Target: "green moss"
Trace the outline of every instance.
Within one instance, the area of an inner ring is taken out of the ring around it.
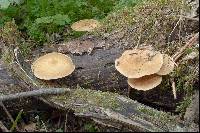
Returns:
[[[174,77],[176,86],[177,94],[181,95],[183,98],[177,103],[176,112],[180,113],[181,116],[185,114],[184,113],[189,105],[191,101],[191,98],[195,89],[197,89],[195,85],[196,83],[194,82],[198,82],[199,78],[198,80],[199,72],[198,73],[199,64],[199,59],[197,58],[194,59],[189,61],[180,61],[180,63],[179,65],[170,76]],[[191,49],[187,51],[186,50],[186,54],[191,53],[191,50]],[[194,48],[192,51],[195,51]]]
[[[166,112],[164,113],[160,111],[154,111],[153,109],[149,108],[145,108],[141,106],[140,108],[140,106],[136,109],[142,113],[144,113],[139,116],[141,117],[145,120],[149,121],[155,124],[156,125],[158,125],[161,129],[165,129],[166,131],[171,130],[174,128],[176,128],[178,126],[176,121],[176,117],[170,114],[171,113],[166,113]],[[167,123],[171,123],[171,126],[174,126],[172,127],[167,127]]]
[[[102,26],[93,33],[97,36],[103,37],[108,34],[108,35],[112,36],[111,33],[115,32],[113,31],[125,32],[124,37],[118,41],[124,40],[130,43],[127,48],[132,48],[139,44],[139,45],[144,43],[148,45],[152,45],[155,49],[161,52],[166,53],[170,55],[174,54],[180,47],[179,41],[177,40],[172,41],[175,36],[176,40],[179,27],[174,31],[173,38],[167,38],[173,29],[175,25],[179,19],[180,11],[186,12],[190,8],[179,0],[145,0],[133,7],[125,8],[125,9],[114,12],[106,17],[102,22]],[[184,26],[187,22],[183,22]]]
[[[178,104],[177,108],[176,109],[177,112],[180,112],[180,115],[183,116],[184,115],[187,108],[187,106],[188,108],[192,100],[192,96],[187,96],[189,97],[185,97],[184,100],[179,103]]]
[[[146,108],[145,108],[141,106],[140,105],[137,109],[143,113],[148,116],[151,116],[153,118],[159,118],[162,122],[162,120],[167,121],[173,120],[172,119],[172,115],[169,114],[171,113],[164,113],[160,111],[159,112],[157,111],[153,111],[155,110],[148,108],[150,109]]]
[[[6,23],[5,23],[4,27],[0,28],[0,38],[4,40],[8,45],[12,45],[18,43],[20,36],[20,31],[19,33],[18,28],[16,24],[15,23],[14,18],[13,20]]]
[[[1,58],[4,62],[5,63],[8,65],[8,64],[12,63],[14,58],[13,59],[14,56],[12,52],[11,53],[10,49],[4,47],[3,49],[4,51],[1,56],[3,57]]]
[[[57,100],[66,106],[68,106],[71,104],[69,103],[74,103],[82,105],[87,104],[94,105],[99,107],[115,109],[119,107],[119,104],[117,98],[116,99],[117,94],[113,94],[113,93],[99,91],[87,89],[78,88],[74,90],[73,89],[71,93],[70,91],[70,97],[69,94],[54,97],[53,99],[57,101]],[[86,107],[85,109],[87,110],[88,108]]]

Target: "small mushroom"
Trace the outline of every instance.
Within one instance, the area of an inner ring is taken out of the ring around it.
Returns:
[[[164,54],[163,57],[163,64],[160,70],[158,70],[160,71],[156,73],[159,75],[166,75],[173,71],[175,63],[174,62],[173,60],[172,62],[172,58],[166,54]]]
[[[64,77],[69,75],[75,70],[75,66],[72,61],[71,58],[64,54],[59,53],[55,52],[52,52],[40,57],[35,61],[33,63],[31,67],[33,73],[37,78],[47,80],[56,79]]]
[[[84,20],[80,20],[76,22],[71,25],[71,28],[76,31],[92,31],[100,25],[100,24],[97,20],[91,19],[82,19]]]
[[[128,78],[128,81],[127,81],[129,85],[133,88],[138,89],[136,90],[141,90],[146,91],[154,88],[159,85],[162,81],[162,76],[160,76],[156,74],[151,74],[153,75],[147,75],[140,78]]]
[[[131,78],[138,78],[142,77],[146,75],[150,75],[158,72],[160,69],[163,63],[163,55],[159,52],[147,50],[143,50],[136,49],[132,50],[128,50],[123,53],[121,57],[115,60],[115,67],[120,73],[126,77]]]

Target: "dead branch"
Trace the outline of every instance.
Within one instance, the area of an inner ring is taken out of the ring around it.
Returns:
[[[10,132],[4,125],[0,120],[0,128],[2,132]]]
[[[176,89],[174,79],[172,81],[172,89],[174,97],[174,99],[177,99]]]
[[[35,96],[39,96],[50,95],[63,94],[70,91],[70,89],[66,88],[53,88],[49,89],[48,87],[48,89],[44,88],[40,89],[39,89],[31,91],[17,93],[13,94],[5,95],[0,96],[0,101],[12,100],[15,99],[29,97]]]
[[[199,32],[197,33],[184,45],[178,52],[173,55],[173,58],[175,62],[179,59],[180,55],[181,57],[184,52],[186,48],[190,47],[195,44],[195,43],[199,36]]]
[[[12,116],[9,112],[5,106],[2,102],[1,100],[0,102],[0,107],[1,105],[3,109],[12,123],[14,123],[14,120]],[[18,127],[19,126],[16,126],[16,130],[19,131],[20,131]]]

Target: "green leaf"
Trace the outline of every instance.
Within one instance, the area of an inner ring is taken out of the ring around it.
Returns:
[[[69,17],[67,16],[69,15],[64,15],[58,14],[52,17],[53,19],[53,23],[57,24],[58,25],[62,26],[69,23],[71,21]]]
[[[16,127],[18,122],[21,118],[22,112],[23,114],[23,109],[21,110],[20,111],[17,116],[11,128],[10,129],[11,133]]]
[[[10,4],[14,3],[19,4],[21,4],[23,0],[0,0],[0,9],[4,9],[8,8]]]
[[[39,24],[43,23],[46,24],[54,22],[53,21],[52,17],[50,16],[46,17],[37,18],[35,21],[38,25]]]
[[[8,8],[11,3],[9,0],[0,0],[0,9],[4,9]]]
[[[70,22],[71,21],[69,17],[67,16],[69,15],[65,15],[57,14],[53,16],[44,17],[38,18],[34,21],[38,24],[47,24],[51,23],[62,26]]]

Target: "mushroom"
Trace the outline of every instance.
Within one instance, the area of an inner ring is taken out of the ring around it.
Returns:
[[[138,89],[136,90],[141,90],[146,91],[154,88],[160,84],[162,80],[162,76],[160,76],[156,74],[151,74],[153,75],[147,75],[140,78],[135,78],[137,79],[133,78],[128,78],[128,81],[127,81],[129,85],[133,88]]]
[[[129,78],[138,78],[142,77],[146,75],[150,75],[158,72],[162,66],[163,62],[163,55],[159,52],[149,50],[145,50],[135,49],[133,50],[129,50],[124,52],[121,57],[115,60],[115,68],[123,75]]]
[[[97,20],[91,19],[82,19],[84,20],[80,20],[76,22],[71,25],[71,28],[76,31],[92,31],[100,25],[100,24]]]
[[[166,54],[163,54],[163,64],[159,72],[156,73],[159,75],[166,75],[173,71],[175,63],[174,62],[171,58],[171,57]]]
[[[69,75],[75,70],[75,66],[72,61],[71,58],[64,54],[59,53],[55,52],[52,52],[40,57],[35,61],[33,63],[31,66],[32,71],[35,76],[40,79],[48,80],[61,78]]]

